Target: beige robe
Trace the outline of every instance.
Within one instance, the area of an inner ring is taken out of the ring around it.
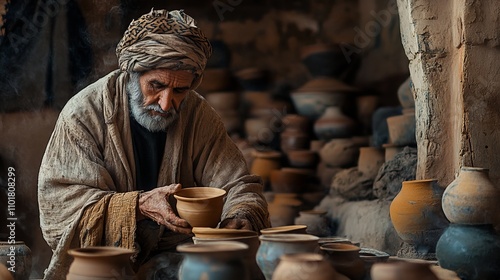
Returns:
[[[136,224],[135,218],[138,195],[135,184],[135,166],[129,121],[128,98],[125,92],[125,74],[115,71],[86,88],[69,100],[59,117],[43,158],[39,174],[38,193],[42,233],[54,252],[44,279],[65,279],[71,260],[66,251],[71,248],[101,245],[134,248]],[[250,219],[256,231],[270,226],[266,202],[263,196],[260,177],[249,174],[242,154],[228,136],[218,115],[199,94],[193,91],[187,95],[177,122],[168,128],[164,155],[158,179],[158,186],[180,183],[184,186],[211,186],[225,189],[227,194],[221,219],[237,217]]]

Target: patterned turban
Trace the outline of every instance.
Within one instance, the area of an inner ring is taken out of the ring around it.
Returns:
[[[120,69],[123,71],[133,71],[138,72],[150,70],[158,68],[166,68],[174,70],[188,70],[195,74],[198,79],[193,84],[198,85],[201,80],[202,73],[212,52],[212,48],[208,40],[197,26],[195,20],[181,10],[168,11],[164,10],[151,10],[151,12],[142,16],[137,20],[133,20],[124,34],[116,49]]]

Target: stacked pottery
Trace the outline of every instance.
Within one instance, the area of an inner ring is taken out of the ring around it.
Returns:
[[[282,153],[275,151],[254,151],[252,154],[253,159],[250,172],[261,177],[265,187],[269,184],[270,175],[273,170],[279,170],[281,167],[281,163]]]
[[[268,208],[270,219],[271,225],[274,227],[280,226],[293,225],[295,217],[298,216],[302,202],[295,193],[275,193],[273,201],[268,203]]]
[[[246,280],[250,279],[248,269],[244,261],[244,257],[248,249],[248,245],[235,241],[219,241],[206,243],[182,245],[177,246],[177,250],[185,256],[179,268],[179,280],[191,280],[206,279],[228,280],[237,279]]]
[[[343,113],[340,106],[330,106],[325,108],[325,110],[321,116],[315,121],[314,126],[314,131],[316,135],[319,139],[326,140],[337,138],[348,138],[353,136],[356,131],[357,127],[356,121]]]
[[[417,251],[429,253],[433,255],[435,251],[436,243],[446,227],[448,223],[443,213],[441,205],[442,191],[435,179],[425,179],[421,180],[403,181],[401,190],[393,200],[390,206],[390,217],[396,231],[400,238],[405,242],[413,246]]]
[[[357,246],[351,244],[337,243],[326,243],[328,244],[323,244],[320,248],[322,252],[330,263],[334,267],[336,271],[346,276],[352,280],[361,280],[365,275],[365,266],[364,262],[360,257],[359,253],[361,249]]]
[[[279,262],[281,256],[286,254],[301,253],[315,253],[318,249],[318,237],[307,234],[272,234],[270,235],[261,235],[259,238],[261,242],[256,257],[257,263],[267,280],[271,280],[274,272]]]
[[[295,114],[289,114],[284,116],[282,120],[284,128],[280,136],[281,142],[280,147],[283,152],[288,155],[288,151],[305,150],[309,149],[310,140],[312,137],[310,133],[310,121],[307,117]]]
[[[500,237],[494,229],[499,225],[500,209],[500,188],[492,183],[489,177],[489,170],[485,168],[473,167],[462,167],[458,176],[449,184],[444,192],[442,200],[442,208],[447,218],[452,224],[448,227],[439,240],[436,249],[436,254],[439,262],[442,267],[456,272],[461,279],[500,279]]]

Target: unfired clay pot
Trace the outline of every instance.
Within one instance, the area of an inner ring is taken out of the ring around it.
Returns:
[[[90,247],[74,249],[68,251],[68,254],[74,257],[74,259],[69,268],[69,273],[66,278],[68,280],[84,280],[107,279],[120,279],[129,280],[136,279],[131,264],[130,257],[134,254],[133,250],[117,247],[96,246],[98,247]]]
[[[271,224],[274,227],[280,226],[293,225],[295,217],[297,216],[300,209],[299,207],[303,204],[297,197],[297,194],[293,193],[276,193],[272,202],[268,204],[268,208]]]
[[[349,244],[337,243],[328,243],[321,246],[320,248],[327,259],[335,269],[335,270],[344,275],[348,277],[352,280],[360,280],[364,278],[365,272],[365,265],[359,256],[360,248],[357,246]]]
[[[223,201],[226,191],[220,188],[208,187],[192,187],[183,189],[175,193],[174,196],[177,201],[176,204],[176,208],[180,217],[184,219],[193,227],[216,227],[220,220],[224,203]]]
[[[336,106],[326,108],[324,113],[315,121],[314,125],[314,129],[316,136],[320,139],[329,140],[335,138],[344,138],[351,137],[356,130],[357,126],[356,122],[351,118],[346,115],[342,112],[340,107]]]
[[[266,185],[269,181],[270,174],[274,170],[279,170],[281,167],[281,153],[276,151],[255,151],[252,153],[253,159],[251,169],[251,173],[260,176]]]
[[[328,261],[324,260],[322,255],[314,253],[298,253],[294,254],[285,254],[280,257],[280,261],[273,274],[272,279],[275,280],[339,280],[350,280],[346,276],[342,275],[335,271]]]
[[[498,225],[500,220],[500,188],[492,183],[489,177],[489,170],[485,168],[473,167],[462,167],[457,178],[449,184],[444,192],[442,199],[442,204],[443,210],[446,216],[451,223],[462,224],[491,224]]]
[[[403,181],[401,190],[393,200],[390,206],[390,217],[396,231],[402,240],[414,246],[419,249],[435,252],[435,247],[438,240],[448,224],[445,218],[441,207],[442,189],[438,187],[436,179],[427,179],[423,180]]]

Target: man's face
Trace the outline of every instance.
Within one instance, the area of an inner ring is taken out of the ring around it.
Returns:
[[[130,106],[133,116],[137,122],[152,132],[167,130],[165,129],[178,118],[178,113],[181,108],[182,102],[190,90],[194,78],[193,74],[187,71],[176,71],[164,69],[156,69],[140,74],[132,74],[130,80],[127,85],[127,91],[130,97]]]

